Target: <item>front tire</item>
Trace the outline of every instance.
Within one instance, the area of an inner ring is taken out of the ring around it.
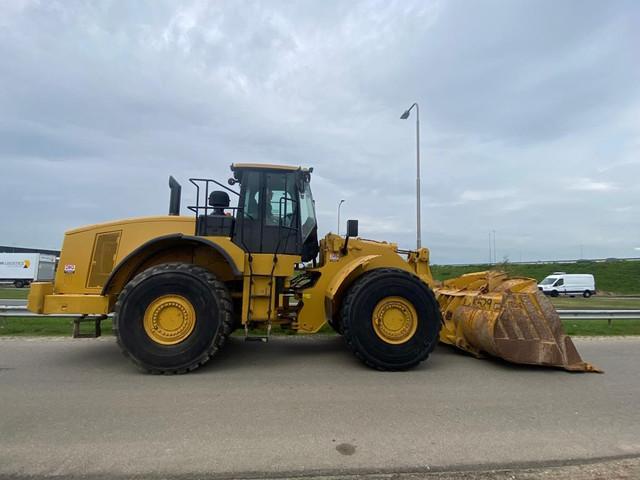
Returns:
[[[189,372],[205,364],[221,347],[232,330],[232,303],[228,289],[213,274],[201,267],[189,264],[170,263],[152,267],[139,274],[128,283],[120,294],[116,303],[113,325],[118,344],[125,355],[141,369],[151,373],[178,374]]]
[[[402,270],[392,269],[377,269],[362,275],[350,288],[344,300],[341,311],[342,328],[344,337],[350,350],[367,366],[380,370],[407,370],[424,361],[433,350],[437,343],[442,322],[439,308],[433,293],[427,285],[415,276]]]

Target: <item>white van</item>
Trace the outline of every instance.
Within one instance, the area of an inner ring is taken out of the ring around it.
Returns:
[[[587,298],[596,293],[594,276],[591,274],[567,274],[564,272],[556,272],[548,276],[538,284],[538,288],[546,295],[556,297],[559,295],[581,295]]]

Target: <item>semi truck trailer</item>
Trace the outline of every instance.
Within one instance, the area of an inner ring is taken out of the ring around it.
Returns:
[[[52,255],[36,253],[0,253],[0,283],[11,283],[17,288],[21,288],[27,286],[34,281],[51,281],[54,277],[55,273],[56,257]]]

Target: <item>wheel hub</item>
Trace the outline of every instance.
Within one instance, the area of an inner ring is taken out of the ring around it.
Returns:
[[[412,304],[403,297],[392,296],[383,299],[375,306],[372,316],[373,329],[380,339],[389,344],[401,344],[406,342],[413,337],[417,329],[418,319],[416,311]]]
[[[178,295],[165,295],[154,300],[147,308],[144,315],[144,327],[145,331],[151,340],[162,345],[175,345],[185,340],[194,330],[196,318],[195,310],[190,301],[183,297]]]

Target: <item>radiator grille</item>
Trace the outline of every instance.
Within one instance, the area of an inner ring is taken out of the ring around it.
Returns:
[[[88,278],[87,287],[92,288],[102,287],[113,269],[117,251],[121,235],[121,231],[116,232],[110,232],[97,234],[95,240],[90,270]]]

